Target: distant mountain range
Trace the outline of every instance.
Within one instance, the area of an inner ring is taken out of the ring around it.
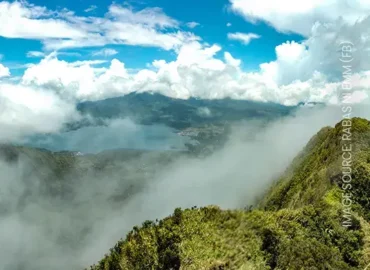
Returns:
[[[177,129],[183,129],[204,124],[218,124],[226,122],[255,118],[260,118],[270,119],[287,115],[297,107],[289,107],[278,104],[255,102],[243,100],[221,99],[208,100],[192,98],[185,100],[172,98],[156,93],[144,92],[146,93],[132,93],[124,96],[98,101],[92,101],[79,103],[77,107],[78,111],[83,115],[89,115],[95,118],[95,124],[100,124],[99,120],[129,117],[137,123],[146,125],[161,124]],[[69,128],[75,129],[82,125],[87,125],[92,124],[86,119],[78,123],[70,124]]]

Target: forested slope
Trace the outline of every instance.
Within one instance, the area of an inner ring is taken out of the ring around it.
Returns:
[[[296,158],[288,169],[271,188],[257,206],[249,210],[222,210],[215,206],[182,210],[177,208],[172,215],[160,221],[148,221],[133,229],[125,239],[120,240],[100,262],[90,268],[95,270],[138,269],[205,269],[209,270],[224,269],[341,269],[363,269],[370,261],[369,239],[370,233],[369,223],[370,213],[369,208],[370,186],[368,182],[370,174],[370,121],[354,117],[350,130],[352,149],[352,177],[351,188],[344,189],[341,177],[342,170],[343,127],[341,122],[333,128],[327,127],[318,132]],[[343,194],[352,194],[351,201],[350,226],[344,226],[344,213]]]

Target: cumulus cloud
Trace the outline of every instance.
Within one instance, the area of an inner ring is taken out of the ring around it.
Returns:
[[[256,71],[247,71],[242,69],[242,61],[234,57],[219,45],[207,45],[198,41],[179,42],[176,50],[177,58],[172,61],[157,59],[141,70],[132,70],[118,59],[113,59],[108,66],[102,66],[103,60],[68,62],[59,60],[56,53],[49,55],[36,64],[28,66],[22,77],[21,85],[45,88],[51,90],[63,99],[67,98],[75,100],[96,100],[123,95],[133,92],[154,91],[171,97],[185,99],[190,97],[209,98],[226,98],[245,99],[264,102],[274,102],[286,105],[295,105],[299,103],[315,102],[334,103],[338,102],[338,90],[343,79],[343,63],[339,62],[342,41],[349,41],[356,45],[351,53],[353,57],[350,78],[358,103],[369,97],[369,85],[368,80],[370,68],[370,29],[368,28],[370,16],[351,24],[343,18],[327,23],[316,22],[311,30],[311,35],[301,42],[288,41],[275,47],[276,59],[266,63],[262,63]],[[159,9],[148,9],[137,12],[113,4],[109,11],[116,20],[102,22],[109,23],[146,25],[147,29],[166,29],[179,27],[178,22],[168,17]],[[238,38],[248,42],[254,36],[235,32],[233,38]],[[106,48],[94,53],[102,56],[111,55],[116,52]],[[71,39],[56,42],[56,47],[65,42],[76,42]],[[148,20],[148,16],[155,17],[154,21]],[[125,36],[125,32],[116,31]],[[168,48],[175,44],[170,42]],[[79,22],[84,21],[79,17]]]
[[[294,32],[306,36],[310,36],[312,27],[317,23],[334,23],[337,19],[342,18],[346,23],[353,24],[368,16],[370,9],[370,2],[362,0],[354,0],[350,1],[344,0],[336,0],[330,1],[314,0],[302,2],[291,0],[274,1],[268,0],[229,0],[231,5],[231,9],[235,12],[242,15],[245,19],[251,22],[263,21],[271,25],[278,30],[284,32]]]
[[[21,83],[29,86],[50,88],[60,95],[79,100],[94,100],[123,95],[133,92],[154,91],[171,97],[186,99],[190,97],[194,97],[214,99],[228,97],[238,99],[245,99],[264,102],[274,102],[287,105],[295,105],[301,102],[313,102],[336,103],[341,80],[340,76],[335,82],[326,72],[330,66],[320,65],[314,57],[318,52],[322,53],[313,39],[304,43],[288,42],[276,47],[276,61],[260,64],[260,70],[255,72],[248,72],[241,69],[241,60],[235,58],[228,52],[221,54],[222,49],[219,45],[205,46],[197,42],[182,46],[178,53],[177,59],[170,62],[163,60],[156,60],[151,63],[151,68],[130,72],[123,62],[113,58],[109,67],[94,67],[91,62],[71,63],[59,60],[54,56],[43,59],[40,63],[30,67],[25,71]],[[353,90],[364,93],[358,96],[365,98],[369,90],[368,77],[369,73],[365,71],[354,71],[351,78],[353,82]],[[333,59],[325,59],[330,63]],[[366,59],[362,58],[366,66]]]
[[[2,131],[0,135],[0,142],[17,141],[25,136],[37,133],[47,133],[58,132],[63,126],[67,122],[78,119],[78,114],[75,110],[74,104],[61,99],[54,93],[44,90],[18,85],[6,83],[0,83],[0,128]]]
[[[63,95],[73,96],[78,100],[98,99],[125,94],[136,91],[156,91],[169,96],[181,98],[187,98],[193,95],[204,97],[214,97],[212,92],[210,91],[211,87],[215,87],[218,82],[210,82],[218,75],[223,77],[217,80],[227,79],[230,80],[229,75],[224,71],[237,69],[238,60],[232,58],[230,54],[227,54],[228,63],[218,59],[213,56],[222,49],[216,45],[204,48],[198,43],[192,43],[181,48],[176,61],[168,62],[162,60],[153,62],[152,65],[156,70],[143,69],[131,75],[126,68],[125,64],[116,59],[113,59],[109,68],[101,68],[97,69],[86,63],[79,65],[58,60],[56,57],[49,57],[44,59],[38,64],[32,66],[26,70],[22,79],[22,84],[40,87],[48,87]],[[222,93],[216,94],[216,97]],[[220,85],[216,89],[220,89]],[[203,87],[205,88],[200,92]]]
[[[0,64],[0,78],[5,77],[6,77],[10,76],[10,72],[9,68],[4,66],[5,65]]]
[[[228,35],[227,35],[229,40],[234,40],[239,41],[244,44],[247,45],[254,39],[258,39],[262,37],[261,36],[257,34],[253,33],[243,33],[238,32],[234,33],[228,33]]]
[[[65,48],[76,48],[92,46],[103,46],[109,44],[121,44],[158,47],[168,50],[174,49],[189,41],[200,39],[191,33],[181,31],[178,28],[179,23],[174,19],[168,16],[160,8],[146,8],[142,10],[136,11],[126,7],[115,4],[111,5],[104,17],[95,17],[91,16],[85,17],[78,16],[72,11],[66,9],[53,11],[43,7],[30,4],[24,1],[20,2],[11,2],[4,1],[0,3],[0,36],[11,38],[36,39],[42,41],[46,50],[57,50]]]
[[[335,82],[341,79],[343,71],[343,63],[340,62],[342,46],[342,42],[349,42],[354,45],[350,53],[354,61],[350,63],[353,74],[354,73],[370,70],[370,66],[369,62],[370,58],[368,51],[370,47],[370,32],[367,26],[370,22],[370,16],[354,25],[349,25],[340,19],[335,23],[325,24],[317,23],[312,31],[312,35],[301,43],[295,42],[286,42],[276,47],[276,60],[269,63],[260,64],[264,73],[273,78],[280,85],[287,85],[296,80],[305,81],[309,80],[317,72],[324,74],[327,77],[328,81]]]
[[[97,98],[108,97],[110,92],[114,90],[110,88],[104,89],[104,82],[106,83],[111,82],[114,86],[119,87],[119,85],[114,84],[114,79],[123,78],[128,76],[123,64],[117,60],[112,60],[111,65],[109,69],[103,68],[94,68],[93,64],[105,63],[104,61],[98,60],[92,61],[68,62],[58,60],[55,55],[50,55],[39,63],[28,68],[24,73],[22,80],[23,85],[46,88],[52,90],[64,98],[75,100],[92,99]],[[125,89],[120,90],[125,92]]]

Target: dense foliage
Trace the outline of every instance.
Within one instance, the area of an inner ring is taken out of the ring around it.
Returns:
[[[370,174],[370,124],[367,120],[356,118],[352,120],[353,168],[352,174],[353,182],[353,204],[352,223],[349,228],[342,226],[343,207],[342,203],[341,174],[342,124],[338,123],[335,128],[324,128],[311,140],[285,173],[274,185],[255,209],[246,211],[238,210],[222,210],[214,206],[182,210],[177,208],[173,215],[160,221],[153,222],[149,221],[143,223],[141,227],[136,227],[109,252],[98,264],[90,268],[94,270],[120,270],[201,269],[207,270],[236,269],[336,269],[362,269],[369,264],[370,228],[368,222],[370,218],[369,204],[370,190],[368,181]]]
[[[342,227],[338,221],[340,217],[337,213],[326,210],[327,206],[323,205],[318,208],[311,206],[304,207],[298,210],[282,210],[275,212],[255,211],[223,211],[215,207],[208,207],[183,210],[177,209],[172,216],[156,223],[146,222],[139,228],[135,227],[127,236],[126,240],[121,240],[99,264],[90,268],[95,270],[102,269],[106,270],[127,269],[210,269],[303,269],[331,269],[358,269],[362,262],[362,241],[363,233],[359,226],[349,231]]]

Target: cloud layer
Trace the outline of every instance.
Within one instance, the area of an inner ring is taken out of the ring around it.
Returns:
[[[6,77],[10,76],[10,72],[9,68],[6,67],[0,63],[0,78],[5,77]]]
[[[341,118],[340,108],[326,108],[321,110],[305,109],[294,116],[279,120],[265,127],[260,123],[250,122],[243,126],[236,127],[231,140],[225,148],[204,159],[181,158],[170,164],[151,154],[132,160],[111,160],[105,169],[94,170],[91,166],[92,160],[76,161],[81,170],[79,174],[67,174],[63,181],[64,185],[49,179],[50,169],[25,156],[20,158],[17,163],[9,164],[0,159],[0,178],[2,182],[0,217],[0,243],[0,260],[5,269],[82,269],[97,261],[121,238],[135,225],[139,225],[146,220],[154,220],[171,214],[176,207],[187,207],[217,204],[224,208],[243,207],[254,203],[256,196],[261,195],[265,189],[286,167],[297,153],[322,126],[334,123]],[[58,195],[50,194],[53,187],[60,188]],[[280,136],[276,136],[276,130],[280,131]],[[150,177],[145,177],[147,171]],[[118,200],[118,196],[125,199]]]
[[[30,87],[5,83],[0,83],[0,127],[1,131],[0,138],[0,142],[6,142],[10,140],[15,141],[20,139],[24,136],[30,135],[36,133],[41,133],[58,132],[63,125],[70,121],[78,119],[78,115],[76,111],[73,103],[69,103],[58,96],[55,93]]]
[[[341,17],[346,23],[353,24],[363,19],[369,15],[370,9],[370,2],[362,0],[334,0],[330,1],[314,0],[301,2],[292,0],[273,1],[269,0],[229,0],[231,5],[231,9],[237,13],[241,14],[246,20],[253,22],[262,21],[266,22],[278,30],[285,32],[293,32],[301,34],[305,36],[310,36],[312,28],[317,22],[322,23],[334,23]]]
[[[275,47],[275,60],[259,64],[259,69],[253,71],[245,70],[243,60],[236,58],[219,44],[207,44],[194,34],[181,30],[183,23],[167,15],[159,8],[148,8],[137,10],[116,4],[111,4],[103,17],[82,17],[69,10],[54,10],[30,4],[24,1],[11,3],[4,1],[0,3],[0,36],[8,38],[38,39],[44,44],[44,51],[30,51],[26,56],[41,59],[37,64],[27,64],[23,74],[12,77],[13,70],[0,63],[0,128],[10,130],[2,137],[19,136],[26,131],[54,132],[72,118],[79,117],[73,108],[78,101],[98,100],[127,94],[133,92],[155,91],[171,97],[184,99],[195,97],[210,99],[231,98],[294,105],[301,103],[320,102],[330,104],[337,104],[344,71],[343,64],[340,60],[342,42],[350,42],[355,45],[350,53],[353,59],[347,80],[351,82],[354,102],[367,102],[370,92],[370,29],[369,4],[359,0],[351,1],[334,0],[329,2],[317,1],[302,4],[285,0],[277,6],[272,1],[230,0],[231,9],[252,22],[264,21],[280,31],[294,32],[306,36],[302,42],[287,41]],[[176,56],[174,60],[154,59],[145,68],[133,70],[118,58],[118,46],[114,49],[103,47],[108,44],[122,44],[157,47],[166,50],[172,50]],[[79,48],[88,46],[102,47],[89,54],[90,60],[76,61],[64,61],[57,57],[62,54],[74,54],[67,48]],[[259,37],[258,33],[253,34],[229,33],[229,38],[238,40],[246,44]],[[197,23],[191,22],[187,27],[194,27]],[[42,124],[51,122],[47,129]]]
[[[0,36],[7,38],[13,38],[34,39],[42,41],[46,50],[55,50],[69,48],[77,48],[93,46],[103,46],[109,44],[122,44],[158,47],[167,50],[175,49],[188,41],[200,39],[191,33],[186,32],[179,30],[179,22],[163,13],[162,9],[156,8],[146,8],[142,10],[135,11],[127,7],[114,4],[111,5],[104,17],[84,17],[78,16],[72,11],[66,9],[58,10],[50,10],[45,7],[37,6],[24,1],[18,2],[11,2],[4,1],[0,3]]]
[[[233,57],[230,53],[223,51],[219,45],[205,46],[198,42],[183,45],[179,50],[176,60],[169,62],[162,60],[154,60],[148,68],[133,72],[128,69],[125,64],[117,59],[112,60],[109,67],[99,67],[93,65],[104,62],[95,61],[72,63],[61,61],[54,55],[50,55],[37,64],[29,67],[24,73],[21,83],[24,85],[51,89],[63,97],[79,100],[97,100],[122,95],[133,92],[154,91],[176,98],[186,99],[190,97],[208,98],[212,99],[229,97],[237,99],[245,99],[264,102],[273,102],[288,105],[311,102],[337,103],[338,88],[341,86],[343,67],[339,60],[338,51],[331,51],[332,46],[339,49],[340,37],[337,33],[336,38],[324,38],[335,32],[330,29],[317,29],[318,36],[313,37],[302,43],[292,42],[286,42],[276,47],[276,61],[260,64],[260,70],[253,72],[244,71],[241,66],[242,61]],[[361,56],[359,51],[353,51],[355,62],[352,72],[351,80],[353,84],[353,91],[361,91],[363,98],[367,97],[369,89],[368,81],[369,57]],[[357,45],[362,46],[361,51],[368,46],[368,40]],[[363,24],[357,24],[361,28]]]
[[[254,203],[257,196],[261,195],[272,181],[282,173],[291,161],[314,134],[323,126],[332,125],[341,119],[341,110],[337,107],[315,108],[304,108],[295,115],[280,119],[266,126],[256,122],[249,122],[242,126],[235,127],[232,138],[224,148],[203,159],[180,158],[169,164],[153,154],[133,160],[111,160],[105,169],[94,170],[88,160],[77,163],[83,173],[67,175],[63,182],[68,184],[64,186],[56,181],[49,181],[50,168],[39,166],[35,169],[36,161],[21,157],[17,163],[9,164],[0,159],[0,178],[2,182],[0,217],[0,243],[0,260],[5,269],[15,268],[32,270],[41,269],[82,269],[102,258],[109,249],[133,227],[149,219],[153,220],[170,215],[176,207],[188,207],[215,204],[225,208],[240,208]],[[44,192],[54,186],[67,188],[67,194],[57,196]],[[353,109],[361,115],[369,117],[369,111],[367,106],[365,110]],[[116,199],[123,193],[124,200]],[[145,177],[147,171],[150,177]]]

